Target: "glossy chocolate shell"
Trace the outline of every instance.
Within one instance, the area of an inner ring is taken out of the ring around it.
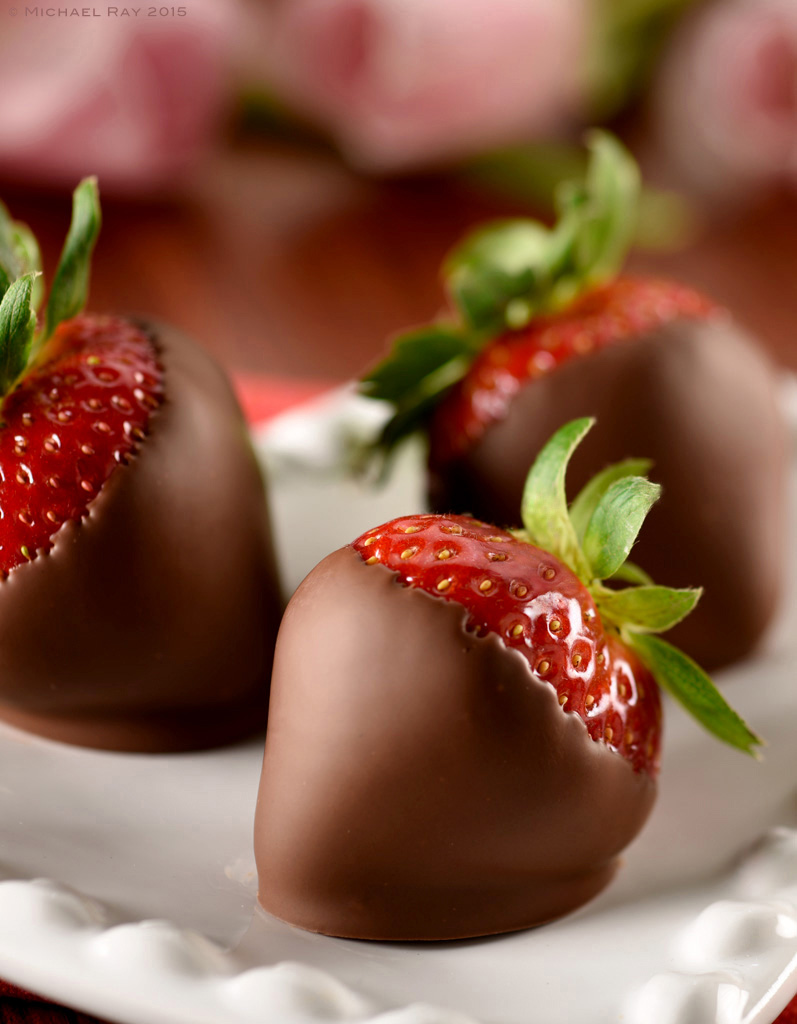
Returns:
[[[15,569],[0,585],[0,719],[43,736],[81,745],[125,751],[167,751],[200,748],[232,740],[265,726],[273,648],[281,611],[263,485],[244,422],[226,377],[206,353],[169,327],[143,325],[150,333],[164,371],[165,402],[151,415],[148,434],[129,464],[115,469],[81,522],[68,522],[56,533],[52,550]]]
[[[634,455],[653,459],[651,478],[664,486],[662,498],[647,520],[632,558],[660,583],[675,587],[703,585],[705,594],[696,610],[667,637],[711,670],[751,654],[774,617],[782,587],[786,538],[786,433],[779,406],[774,369],[766,357],[739,327],[722,315],[709,321],[678,321],[639,339],[617,344],[571,362],[524,386],[511,402],[505,417],[489,426],[480,440],[459,460],[442,465],[430,458],[430,495],[433,508],[440,512],[466,512],[499,525],[517,524],[524,477],[541,446],[563,423],[586,414],[598,417],[598,424],[575,455],[568,480],[573,495],[598,468]]]
[[[554,688],[534,677],[526,659],[492,634],[479,638],[465,631],[465,608],[398,584],[396,575],[380,565],[367,566],[351,547],[333,552],[310,573],[290,602],[279,634],[272,685],[272,703],[254,831],[260,902],[267,911],[292,924],[327,935],[386,940],[445,940],[511,931],[550,921],[585,903],[611,881],[621,851],[641,829],[655,798],[655,783],[606,746],[592,741],[582,720],[560,708]]]

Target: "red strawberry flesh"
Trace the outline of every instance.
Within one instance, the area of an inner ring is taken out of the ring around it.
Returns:
[[[3,574],[52,547],[56,533],[65,522],[83,518],[111,474],[133,456],[145,436],[152,411],[160,405],[163,395],[162,373],[153,346],[145,334],[130,323],[115,318],[79,317],[61,325],[48,345],[44,362],[32,369],[4,402],[0,438],[0,568]]]
[[[717,311],[715,304],[690,288],[668,280],[622,277],[607,285],[587,293],[561,313],[535,318],[523,329],[502,334],[488,345],[476,358],[466,377],[446,397],[436,411],[431,424],[431,447],[436,459],[442,462],[463,452],[480,438],[487,426],[503,417],[510,400],[525,383],[548,373],[570,360],[598,351],[609,345],[632,340],[676,319],[702,319]]]
[[[423,515],[396,519],[364,534],[352,544],[368,565],[382,564],[396,573],[404,585],[419,588],[440,599],[459,602],[468,612],[467,628],[478,635],[497,634],[507,647],[518,651],[526,658],[535,676],[555,688],[564,712],[576,714],[584,721],[591,739],[604,742],[631,763],[635,770],[655,775],[659,767],[661,712],[658,689],[651,675],[615,635],[604,630],[591,595],[577,577],[556,558],[504,531],[464,516]]]

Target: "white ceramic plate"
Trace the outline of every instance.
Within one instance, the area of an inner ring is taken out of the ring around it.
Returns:
[[[796,599],[791,594],[780,627],[762,657],[723,675],[728,696],[769,740],[766,759],[760,766],[709,739],[676,709],[669,706],[660,800],[647,829],[628,852],[626,866],[615,884],[598,900],[572,917],[541,929],[489,940],[421,946],[364,943],[319,937],[286,926],[257,909],[251,831],[263,740],[209,753],[168,756],[129,756],[73,749],[0,728],[0,976],[62,1002],[124,1024],[307,1024],[325,1021],[377,1021],[381,1024],[620,1024],[770,1024],[797,990],[797,691]],[[365,414],[347,396],[338,396],[281,419],[258,439],[275,479],[271,501],[288,590],[323,555],[379,521],[421,508],[420,457],[416,450],[405,451],[392,485],[374,496],[335,475],[336,436]]]

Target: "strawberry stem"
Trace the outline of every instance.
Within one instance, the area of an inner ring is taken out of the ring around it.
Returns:
[[[101,218],[98,187],[95,177],[80,182],[73,195],[72,220],[51,289],[46,311],[44,328],[36,332],[37,315],[43,296],[43,279],[39,247],[34,235],[26,225],[13,221],[6,207],[0,202],[0,395],[8,394],[40,354],[60,323],[79,314],[87,302],[92,254],[100,230]]]
[[[35,275],[27,272],[9,285],[0,304],[0,390],[4,395],[12,388],[15,382],[28,364],[36,326],[36,316],[32,304],[32,292]]]
[[[37,350],[50,338],[61,322],[73,318],[81,312],[87,302],[90,276],[91,259],[101,226],[101,214],[97,179],[92,177],[81,181],[73,195],[73,207],[71,223],[53,282],[46,310],[46,325],[44,331],[37,340]]]
[[[361,394],[393,404],[395,413],[374,445],[373,454],[390,452],[401,440],[423,427],[448,390],[465,375],[479,352],[499,333],[521,328],[538,315],[563,309],[585,292],[611,280],[620,270],[635,231],[641,179],[634,159],[616,138],[603,131],[593,131],[586,137],[590,156],[585,180],[561,183],[556,196],[558,219],[552,229],[532,219],[498,220],[469,235],[447,258],[442,272],[452,311],[447,320],[398,336],[388,356],[364,376],[360,383]]]
[[[602,471],[588,483],[569,508],[566,497],[566,472],[574,452],[595,424],[595,419],[583,418],[564,425],[545,445],[529,471],[523,494],[521,511],[524,529],[514,535],[550,552],[571,568],[591,592],[605,627],[620,635],[629,647],[635,650],[661,687],[669,691],[705,728],[724,742],[752,755],[762,742],[725,700],[707,674],[684,653],[650,634],[668,631],[692,611],[703,593],[698,589],[673,589],[653,584],[647,574],[626,560],[647,515],[662,490],[643,475],[651,465],[647,460],[630,459]],[[609,578],[631,584],[623,589],[608,588],[602,580]]]

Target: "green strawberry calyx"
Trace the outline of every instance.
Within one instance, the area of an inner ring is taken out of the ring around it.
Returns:
[[[550,228],[532,219],[499,220],[468,235],[449,255],[443,266],[443,277],[452,312],[449,316],[396,337],[387,356],[365,374],[359,385],[361,395],[391,403],[394,410],[370,454],[387,456],[401,440],[423,427],[447,391],[466,375],[476,356],[492,339],[507,330],[520,329],[537,316],[563,310],[581,295],[613,279],[619,273],[635,232],[641,181],[638,167],[629,152],[608,132],[595,130],[586,138],[590,157],[584,182],[563,181],[556,193],[557,222]]]
[[[724,742],[755,757],[762,742],[725,700],[708,675],[691,658],[656,635],[673,627],[693,610],[703,593],[700,589],[673,589],[657,585],[628,558],[647,514],[661,494],[661,487],[646,478],[651,463],[642,459],[629,459],[605,469],[590,480],[569,506],[566,495],[566,472],[573,454],[596,422],[591,418],[581,418],[562,426],[542,449],[527,477],[521,503],[523,529],[515,532],[518,537],[556,556],[580,578],[594,599],[605,628],[615,631],[639,657],[661,688],[670,693],[703,727]]]
[[[87,301],[92,253],[99,233],[101,221],[98,186],[95,178],[87,178],[80,183],[73,194],[72,220],[53,281],[40,328],[39,313],[44,297],[44,282],[39,248],[35,237],[26,225],[14,221],[5,206],[0,202],[0,396],[7,395],[38,359],[60,323],[79,315]]]

